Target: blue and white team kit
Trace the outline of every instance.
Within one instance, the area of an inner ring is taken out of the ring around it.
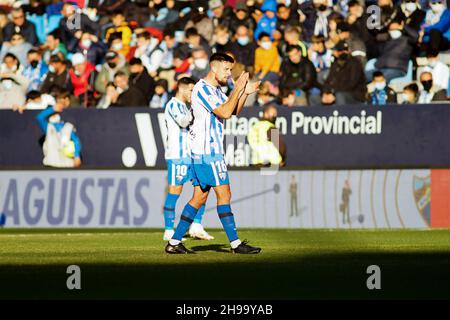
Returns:
[[[223,121],[214,114],[213,110],[226,101],[227,97],[222,91],[220,87],[214,87],[201,78],[194,87],[191,99],[191,111],[185,104],[175,97],[168,102],[165,108],[165,115],[168,134],[165,156],[168,172],[168,184],[173,185],[182,185],[188,181],[192,180],[194,186],[200,186],[205,189],[208,185],[212,187],[229,184],[229,180],[227,168],[224,158],[223,139]]]

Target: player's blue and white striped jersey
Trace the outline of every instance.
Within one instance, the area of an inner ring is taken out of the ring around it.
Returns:
[[[167,131],[167,140],[165,154],[165,159],[182,159],[190,157],[188,134],[188,127],[192,120],[192,112],[187,108],[186,104],[174,97],[165,105],[165,116]]]
[[[223,133],[224,129],[223,120],[217,117],[213,112],[215,108],[227,101],[227,97],[222,91],[220,87],[215,87],[208,83],[202,78],[194,87],[191,98],[191,103],[194,119],[193,123],[190,127],[189,136],[191,153],[195,155],[213,155],[224,154],[223,139]]]

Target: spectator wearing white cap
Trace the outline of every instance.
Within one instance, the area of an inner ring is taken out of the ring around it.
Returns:
[[[83,54],[77,53],[73,55],[71,62],[72,62],[72,67],[69,72],[73,88],[74,96],[79,99],[81,105],[85,107],[96,106],[95,80],[97,73],[95,66],[90,63]]]

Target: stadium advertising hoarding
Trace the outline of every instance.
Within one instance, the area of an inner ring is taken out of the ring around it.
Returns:
[[[279,116],[277,125],[287,146],[287,167],[298,169],[316,169],[429,168],[450,166],[450,149],[446,137],[450,136],[450,108],[446,105],[409,105],[377,107],[367,106],[288,108],[279,108]],[[163,111],[144,108],[117,108],[106,110],[89,109],[85,110],[75,109],[65,111],[62,115],[63,119],[75,125],[82,144],[82,158],[84,167],[99,168],[165,168],[164,153],[166,130]],[[35,120],[36,111],[28,111],[22,115],[9,111],[0,111],[0,143],[2,151],[0,155],[0,165],[13,167],[42,166],[42,135]],[[240,116],[226,121],[224,129],[226,134],[225,149],[227,162],[230,167],[245,167],[249,165],[250,157],[250,148],[245,138],[251,125],[257,121],[261,108],[246,108]]]
[[[447,194],[450,184],[450,170],[397,170],[281,171],[274,175],[262,175],[256,170],[230,171],[233,199],[232,203],[238,226],[252,228],[413,228],[450,227],[450,219],[446,211],[450,204]],[[93,171],[89,170],[75,171],[68,170],[48,171],[0,171],[0,211],[6,222],[4,227],[115,227],[164,228],[163,207],[167,184],[166,172],[161,170],[117,170]],[[211,195],[207,202],[204,223],[207,227],[221,227],[215,205],[215,196]],[[177,217],[192,193],[192,186],[188,183],[177,205]]]

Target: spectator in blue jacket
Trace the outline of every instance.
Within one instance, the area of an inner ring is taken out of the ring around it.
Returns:
[[[277,10],[277,5],[276,0],[265,0],[261,8],[265,15],[258,21],[256,29],[254,33],[254,39],[257,41],[260,34],[264,32],[270,35],[272,41],[273,39],[273,31],[276,30],[277,20],[276,14]]]
[[[42,85],[46,75],[48,71],[48,65],[42,61],[42,55],[39,51],[35,49],[30,49],[27,54],[27,59],[28,63],[23,71],[23,75],[30,80],[27,92],[34,90],[39,90]]]
[[[420,33],[419,41],[421,41],[428,53],[436,53],[440,51],[444,51],[450,49],[450,10],[447,9],[445,0],[430,0],[430,9],[427,10],[425,18],[425,22]]]
[[[45,109],[36,116],[36,119],[40,128],[45,135],[45,140],[43,148],[44,154],[44,165],[55,167],[79,167],[81,164],[81,143],[79,138],[73,125],[61,119],[61,112],[70,105],[70,91],[62,90],[56,95],[56,104]]]

